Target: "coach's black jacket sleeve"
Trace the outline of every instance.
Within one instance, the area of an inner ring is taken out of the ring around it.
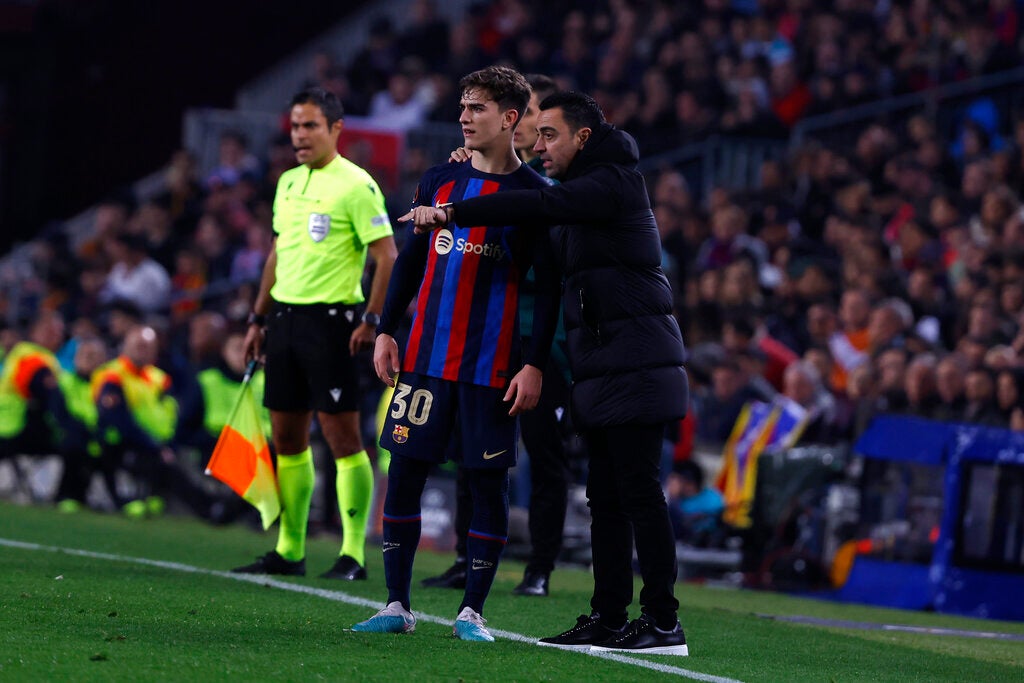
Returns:
[[[533,257],[534,283],[533,301],[534,311],[528,346],[524,345],[522,361],[543,371],[547,366],[553,340],[557,327],[560,308],[560,286],[561,280],[549,239],[536,239]]]

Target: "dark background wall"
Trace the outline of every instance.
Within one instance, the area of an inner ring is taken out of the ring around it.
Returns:
[[[364,3],[332,0],[306,0],[300,4],[275,2],[236,3],[219,0],[0,0],[0,250],[39,231],[48,222],[67,218],[103,196],[161,167],[180,144],[182,112],[192,106],[231,107],[238,87]]]

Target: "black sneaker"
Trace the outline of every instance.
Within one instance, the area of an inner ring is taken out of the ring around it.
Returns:
[[[523,581],[513,589],[512,594],[526,596],[548,596],[549,592],[549,574],[541,572],[533,572],[527,571],[524,575]]]
[[[260,557],[252,564],[237,567],[231,570],[232,573],[263,574],[297,576],[305,576],[306,572],[304,559],[296,561],[287,560],[273,550]]]
[[[424,579],[420,582],[423,587],[434,588],[441,588],[464,589],[466,586],[467,574],[467,563],[458,561],[440,575]]]
[[[601,623],[598,615],[594,614],[589,616],[583,614],[578,617],[576,626],[556,636],[542,638],[537,641],[537,645],[572,650],[589,650],[595,643],[604,642],[623,632],[625,626],[621,629],[613,629]]]
[[[653,620],[646,614],[631,622],[621,633],[591,647],[592,652],[638,652],[648,654],[658,654],[688,656],[688,650],[683,629],[677,620],[673,629],[667,631],[658,628]]]
[[[328,571],[320,575],[320,578],[346,580],[346,581],[367,580],[367,572],[352,556],[342,555]]]

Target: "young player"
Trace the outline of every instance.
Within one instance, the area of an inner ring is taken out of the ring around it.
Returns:
[[[446,443],[459,432],[461,461],[474,501],[468,541],[469,573],[453,634],[463,640],[494,641],[484,625],[483,610],[508,533],[508,468],[516,463],[518,435],[515,416],[536,406],[557,316],[557,287],[546,241],[534,245],[537,232],[508,225],[471,226],[453,224],[446,230],[409,237],[395,264],[376,340],[374,365],[380,379],[395,389],[380,443],[392,453],[384,511],[383,550],[388,593],[387,607],[352,629],[373,632],[412,632],[416,625],[410,606],[411,571],[420,533],[420,498],[431,465],[445,460]],[[471,161],[434,167],[422,177],[414,204],[432,205],[507,190],[545,187],[547,182],[520,161],[513,148],[513,133],[529,100],[530,88],[521,74],[507,67],[491,67],[466,75],[461,82],[460,119],[467,147],[473,151]],[[521,350],[517,310],[520,283],[532,264],[537,273],[538,291],[531,346]],[[418,296],[414,321],[397,382],[392,378],[399,365],[399,351],[392,335],[414,294]]]

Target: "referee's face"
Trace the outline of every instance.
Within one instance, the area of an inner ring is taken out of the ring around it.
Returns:
[[[333,159],[337,154],[338,139],[343,125],[341,119],[329,126],[321,108],[311,103],[300,103],[292,107],[290,115],[291,129],[291,139],[297,162],[311,168],[321,168]]]

